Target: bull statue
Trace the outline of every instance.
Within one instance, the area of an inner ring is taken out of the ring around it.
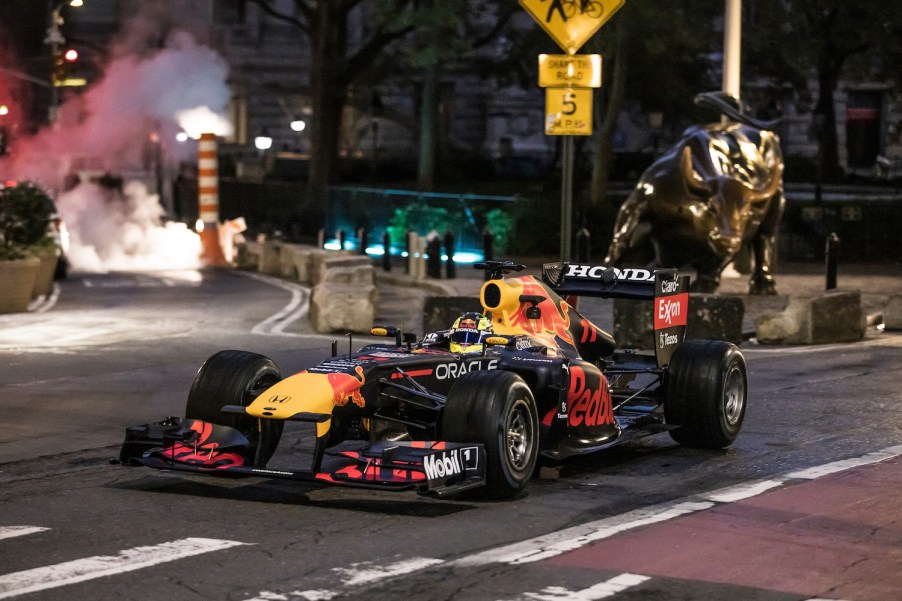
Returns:
[[[750,247],[753,263],[748,294],[777,294],[772,272],[777,231],[785,202],[782,183],[783,163],[779,137],[773,130],[777,122],[759,122],[742,113],[736,99],[722,92],[698,94],[696,104],[714,108],[730,119],[729,123],[689,127],[678,143],[659,158],[643,173],[635,189],[620,208],[606,259],[607,264],[618,266],[655,266],[693,269],[696,273],[691,289],[701,292],[713,292],[718,288],[723,269],[732,262],[745,243]]]

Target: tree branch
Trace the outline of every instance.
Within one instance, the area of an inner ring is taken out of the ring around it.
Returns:
[[[348,82],[352,81],[363,71],[374,63],[379,56],[379,51],[394,41],[403,37],[413,30],[413,25],[392,31],[380,30],[356,52],[348,58],[342,77],[343,81]]]
[[[296,1],[295,5],[299,8],[300,12],[304,14],[306,21],[303,21],[293,16],[275,10],[270,4],[270,0],[249,0],[255,5],[259,7],[265,13],[276,19],[288,23],[297,27],[305,34],[311,36],[311,30],[310,26],[312,13],[312,8],[304,2],[300,1]]]

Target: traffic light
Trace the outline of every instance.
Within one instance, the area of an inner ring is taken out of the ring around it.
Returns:
[[[62,86],[66,78],[68,71],[68,63],[65,58],[65,48],[58,47],[53,49],[51,79],[53,86],[58,87]]]
[[[73,68],[79,57],[77,50],[72,48],[56,47],[53,52],[52,83],[55,87],[78,85],[85,85],[82,80],[76,81],[72,76]]]

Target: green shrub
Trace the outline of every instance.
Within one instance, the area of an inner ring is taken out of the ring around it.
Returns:
[[[51,220],[55,212],[54,202],[40,187],[31,182],[24,182],[12,187],[0,189],[0,259],[5,260],[21,259],[37,249],[53,245],[53,240],[49,233]]]

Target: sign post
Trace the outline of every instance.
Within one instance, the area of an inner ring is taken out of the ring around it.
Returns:
[[[576,55],[577,51],[623,6],[625,0],[520,0],[521,5],[567,54],[563,55],[539,55],[539,87],[546,87],[546,110],[545,135],[563,135],[562,145],[561,238],[560,253],[562,262],[571,259],[573,175],[574,169],[574,141],[572,135],[592,135],[592,89],[601,87],[601,55]]]

